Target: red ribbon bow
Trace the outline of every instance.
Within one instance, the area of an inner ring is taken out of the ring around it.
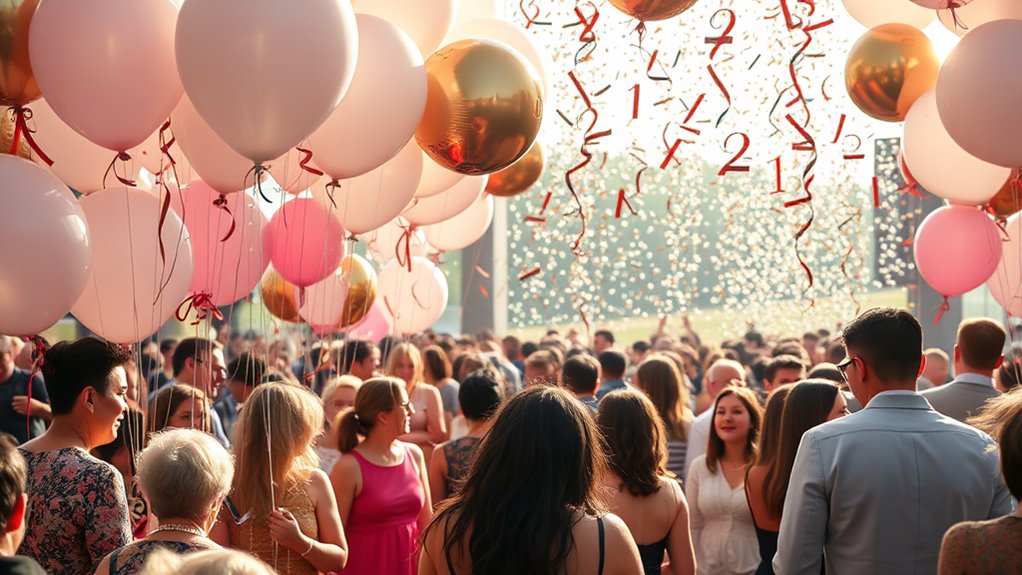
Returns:
[[[219,321],[223,321],[224,317],[214,304],[212,300],[212,294],[204,291],[192,295],[185,299],[179,306],[176,313],[177,320],[185,322],[192,308],[196,311],[197,317],[190,325],[197,325],[211,314]]]

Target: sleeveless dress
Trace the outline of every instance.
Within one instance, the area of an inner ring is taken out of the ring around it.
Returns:
[[[463,437],[446,443],[443,447],[443,454],[446,460],[448,468],[448,474],[446,485],[448,496],[452,496],[459,492],[467,474],[472,457],[481,439],[474,437]]]
[[[239,526],[232,521],[228,521],[230,547],[247,552],[263,560],[281,574],[294,574],[315,575],[318,571],[297,552],[276,543],[270,534],[266,516],[258,519],[250,519]],[[277,499],[277,505],[285,508],[295,517],[303,534],[318,541],[318,525],[314,503],[307,492],[303,483],[292,488],[285,496],[283,500]]]
[[[351,452],[358,462],[363,478],[363,489],[352,503],[348,522],[344,525],[350,552],[347,565],[344,570],[345,575],[413,575],[417,574],[419,533],[417,519],[425,503],[425,496],[411,451],[407,445],[401,444],[405,451],[403,462],[395,466],[385,467],[370,462],[356,450]]]
[[[110,556],[109,571],[111,575],[134,575],[140,571],[148,558],[155,550],[162,549],[170,551],[180,555],[207,550],[217,549],[220,547],[212,543],[167,541],[144,540],[135,542],[113,552]]]

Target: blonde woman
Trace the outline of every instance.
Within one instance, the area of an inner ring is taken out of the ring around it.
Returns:
[[[415,413],[402,380],[387,377],[371,379],[363,384],[357,392],[354,409],[341,415],[338,426],[339,448],[343,454],[330,475],[348,540],[351,544],[352,553],[344,575],[416,575],[419,533],[427,526],[432,516],[426,465],[422,452],[416,445],[398,440],[408,434],[409,424]]]
[[[659,354],[653,354],[640,364],[635,376],[635,385],[649,397],[665,425],[667,433],[667,464],[666,469],[677,477],[682,479],[687,455],[688,436],[694,416],[689,406],[690,400],[687,386],[674,362],[669,357]]]
[[[313,441],[323,428],[323,410],[317,397],[305,388],[284,383],[269,383],[258,386],[246,402],[234,430],[236,470],[233,492],[230,497],[237,512],[243,516],[237,521],[221,512],[221,521],[211,535],[218,543],[249,552],[270,564],[280,573],[314,574],[318,572],[342,571],[346,563],[348,551],[335,499],[326,474],[319,469]]]
[[[424,368],[420,352],[415,346],[409,343],[400,343],[394,347],[388,357],[386,374],[401,380],[405,383],[405,391],[414,410],[411,416],[410,431],[400,438],[407,442],[416,444],[420,447],[427,461],[431,456],[434,446],[449,439],[449,433],[446,424],[441,394],[436,387],[426,384],[423,375]]]
[[[324,389],[322,395],[322,401],[325,417],[325,432],[319,435],[317,440],[316,451],[321,460],[319,466],[325,473],[329,474],[341,454],[337,447],[338,442],[337,431],[337,420],[340,414],[353,408],[356,393],[362,382],[359,378],[351,375],[345,375],[332,378]]]

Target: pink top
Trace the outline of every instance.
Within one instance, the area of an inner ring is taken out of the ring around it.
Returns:
[[[399,575],[416,575],[418,562],[418,517],[425,503],[425,495],[414,459],[408,445],[399,442],[406,452],[402,463],[388,467],[377,465],[368,461],[357,449],[352,452],[359,464],[363,481],[362,491],[353,501],[348,521],[344,526],[350,553],[347,565],[344,570],[345,575],[374,575],[378,574]]]

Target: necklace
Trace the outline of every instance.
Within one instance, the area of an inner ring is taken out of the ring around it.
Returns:
[[[175,531],[187,533],[202,537],[207,537],[206,532],[196,527],[178,524],[165,524],[158,527],[149,532],[151,534],[163,531]]]

